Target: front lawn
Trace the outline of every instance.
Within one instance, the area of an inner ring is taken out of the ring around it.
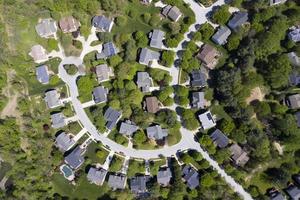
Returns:
[[[86,156],[93,162],[91,163],[97,163],[104,164],[108,155],[109,155],[109,152],[106,150],[99,144],[93,142],[93,143],[90,144],[85,155]]]

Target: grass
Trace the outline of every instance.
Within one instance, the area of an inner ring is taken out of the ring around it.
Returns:
[[[65,129],[66,131],[75,135],[81,131],[82,129],[82,128],[78,122],[73,122],[69,124],[65,127]]]
[[[160,147],[157,145],[156,144],[153,140],[153,142],[149,140],[145,141],[147,142],[141,143],[134,143],[133,141],[133,147],[136,149],[150,150],[157,149]]]
[[[145,171],[145,163],[143,161],[131,160],[130,160],[127,173],[128,177],[132,177],[136,175],[137,174],[143,174]]]
[[[181,135],[180,130],[176,129],[169,129],[169,134],[167,138],[168,145],[171,146],[177,144],[181,139]]]
[[[110,172],[117,172],[121,170],[124,160],[124,158],[114,155],[111,161],[109,169]]]
[[[85,155],[90,159],[91,159],[92,163],[97,163],[104,164],[108,155],[109,155],[109,152],[103,148],[98,144],[93,142],[93,143],[90,144]],[[102,153],[97,153],[100,152]]]
[[[217,115],[217,118],[218,120],[223,118],[229,121],[231,120],[231,117],[226,113],[221,105],[213,105],[210,110],[211,110],[212,114]]]
[[[152,176],[155,175],[157,175],[158,171],[160,167],[166,164],[166,160],[164,157],[163,159],[156,161],[150,161],[150,172]]]

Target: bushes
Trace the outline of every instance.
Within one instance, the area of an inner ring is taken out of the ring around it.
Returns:
[[[226,23],[229,19],[231,15],[229,11],[229,6],[227,5],[223,5],[214,12],[212,18],[213,22],[218,24],[225,25]]]
[[[127,23],[127,18],[123,16],[118,16],[116,19],[116,25],[119,26],[125,26]]]
[[[162,65],[166,66],[167,67],[171,67],[174,62],[175,54],[175,52],[173,51],[164,51],[162,54]]]
[[[201,33],[202,37],[202,38],[204,41],[208,41],[212,36],[214,33],[214,29],[212,25],[207,22],[206,23],[202,25],[199,31]]]

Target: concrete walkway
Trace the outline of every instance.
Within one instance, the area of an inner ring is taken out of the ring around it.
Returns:
[[[73,137],[74,141],[76,141],[77,142],[87,131],[84,127],[77,135],[75,135],[74,139]]]

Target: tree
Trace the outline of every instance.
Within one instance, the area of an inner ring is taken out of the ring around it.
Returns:
[[[167,67],[171,67],[174,62],[175,54],[175,52],[173,51],[163,51],[162,56],[162,65],[166,66]]]
[[[268,103],[266,102],[259,102],[259,101],[255,103],[254,106],[254,110],[259,117],[264,117],[270,114],[271,113],[271,109]]]
[[[202,38],[204,41],[208,41],[210,38],[214,33],[214,29],[212,25],[207,22],[203,24],[200,28],[200,30],[199,30],[202,36]]]
[[[109,58],[108,57],[108,62],[111,67],[116,67],[117,66],[122,62],[122,58],[118,55],[115,55],[113,56]]]
[[[226,23],[229,19],[231,15],[229,11],[229,5],[225,4],[226,5],[223,5],[216,10],[213,14],[212,18],[213,22],[218,24],[225,25]]]
[[[207,187],[205,188],[210,187],[215,183],[213,177],[210,177],[212,176],[208,173],[205,173],[201,178],[201,186],[205,187]]]
[[[151,18],[149,22],[150,25],[155,27],[156,26],[157,26],[160,21],[160,17],[159,14],[152,14]]]
[[[125,26],[127,23],[127,18],[123,16],[118,16],[116,19],[116,25],[119,26]]]
[[[196,32],[193,36],[193,40],[197,42],[201,40],[202,39],[202,35],[201,32],[197,31],[199,32]]]
[[[168,26],[169,29],[172,34],[176,34],[179,33],[180,29],[180,24],[176,22],[171,22],[173,23],[169,23]]]
[[[230,134],[235,128],[235,125],[233,121],[231,120],[222,119],[219,126],[220,130],[226,134]]]
[[[188,109],[184,109],[182,113],[182,115],[183,121],[182,119],[183,126],[189,130],[197,130],[195,129],[199,128],[199,123],[197,119],[196,118],[195,114],[192,110]]]
[[[142,16],[144,22],[148,24],[151,18],[151,14],[149,13],[144,13]]]

